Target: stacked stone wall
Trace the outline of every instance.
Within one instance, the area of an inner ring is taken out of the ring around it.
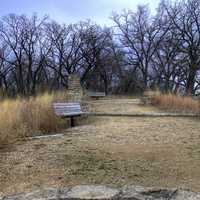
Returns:
[[[68,93],[71,100],[71,101],[76,102],[81,102],[83,94],[83,92],[80,82],[80,77],[78,75],[74,74],[70,75],[69,74],[68,83]]]

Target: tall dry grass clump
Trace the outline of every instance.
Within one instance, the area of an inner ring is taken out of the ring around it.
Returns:
[[[18,98],[14,100],[8,99],[3,100],[0,104],[0,144],[9,143],[20,138],[28,136],[34,136],[32,135],[54,132],[58,131],[63,124],[62,120],[54,114],[52,107],[52,101],[67,101],[67,95],[61,92],[59,93],[53,93],[51,94],[47,93],[35,97],[27,98],[29,99]]]
[[[169,111],[180,112],[186,112],[193,113],[197,114],[200,113],[200,105],[199,101],[195,100],[191,97],[187,96],[180,96],[169,93],[170,94],[163,94],[157,95],[152,98],[152,104],[161,108]]]

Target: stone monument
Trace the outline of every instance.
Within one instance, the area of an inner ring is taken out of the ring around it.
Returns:
[[[70,74],[68,78],[68,93],[71,101],[76,102],[81,102],[83,94],[83,92],[80,82],[80,78],[78,74]]]

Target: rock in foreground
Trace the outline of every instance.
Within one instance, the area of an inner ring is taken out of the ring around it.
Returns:
[[[16,195],[0,198],[0,200],[124,200],[179,200],[200,200],[200,193],[195,193],[190,191],[174,189],[156,188],[146,188],[139,186],[126,186],[122,188],[112,188],[104,186],[96,185],[81,185],[83,186],[78,186],[70,188],[64,188],[52,189],[54,188],[34,192],[30,193],[23,193]]]

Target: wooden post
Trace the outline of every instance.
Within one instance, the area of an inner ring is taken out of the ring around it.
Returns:
[[[71,127],[74,127],[75,126],[75,122],[74,117],[71,117]]]

